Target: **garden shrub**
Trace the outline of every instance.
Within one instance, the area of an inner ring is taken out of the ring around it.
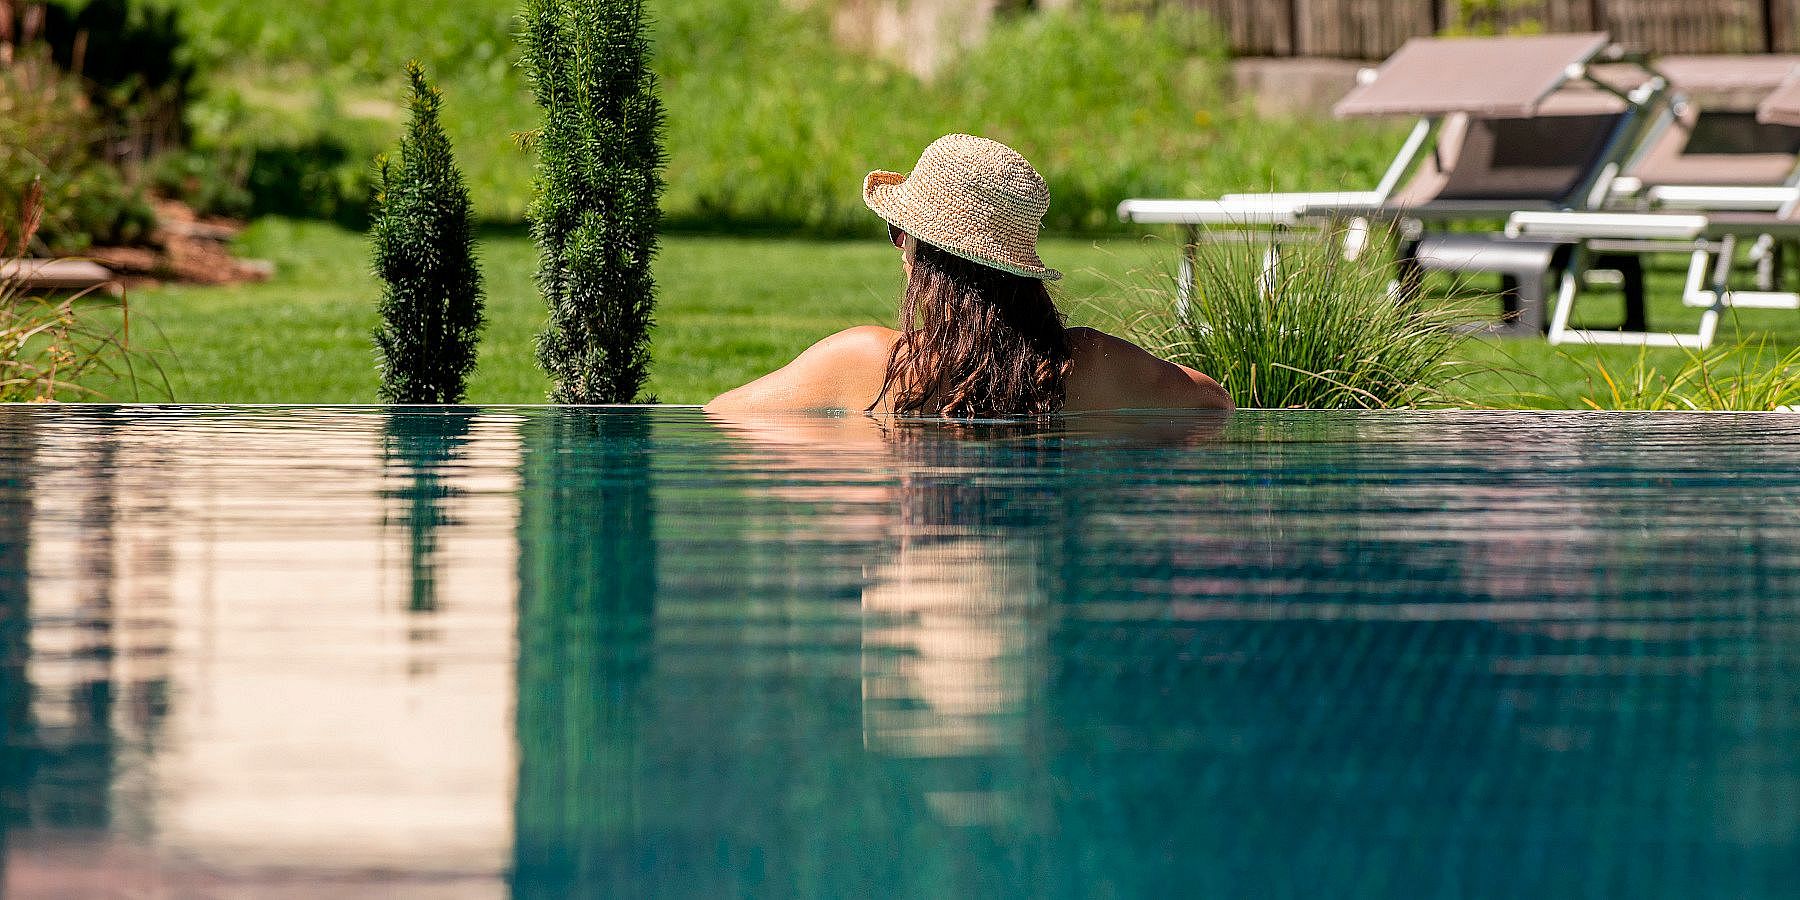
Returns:
[[[375,189],[367,164],[368,154],[360,154],[334,138],[322,137],[297,145],[256,146],[248,150],[247,192],[250,197],[249,212],[252,216],[275,215],[320,219],[335,222],[348,228],[361,229],[370,223],[370,202]]]
[[[464,398],[467,378],[474,368],[483,313],[482,279],[474,255],[474,232],[469,195],[440,122],[441,93],[429,85],[421,66],[409,65],[411,119],[396,161],[384,160],[380,167],[380,189],[371,233],[376,271],[386,285],[375,337],[380,363],[382,399],[394,403],[459,403]]]
[[[659,245],[663,112],[648,63],[649,43],[643,0],[528,0],[525,7],[522,62],[544,115],[542,129],[531,138],[540,154],[538,190],[531,214],[532,231],[542,255],[537,281],[549,308],[550,320],[538,343],[538,360],[552,380],[551,399],[559,403],[627,403],[637,400],[647,378],[654,297],[651,264]]]
[[[58,67],[79,77],[101,123],[112,132],[112,139],[138,160],[182,145],[186,138],[185,109],[193,94],[196,73],[178,8],[156,6],[137,0],[87,0],[78,4],[65,0],[47,6],[43,36]]]

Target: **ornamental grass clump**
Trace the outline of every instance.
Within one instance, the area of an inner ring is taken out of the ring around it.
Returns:
[[[538,341],[538,360],[552,380],[550,398],[558,403],[627,403],[638,399],[648,375],[650,331],[653,324],[654,286],[651,270],[661,219],[663,113],[649,61],[648,25],[641,0],[528,0],[525,7],[521,60],[544,114],[543,128],[528,139],[540,152],[537,195],[531,213],[532,230],[542,255],[537,281],[549,308],[550,322]]]
[[[373,334],[378,352],[382,400],[393,403],[458,403],[464,400],[467,378],[475,367],[480,330],[484,321],[481,276],[474,254],[474,231],[470,198],[439,119],[443,95],[429,84],[420,64],[409,65],[411,121],[400,144],[398,163],[383,159],[371,233],[376,271],[386,286],[379,308],[381,323]]]
[[[1337,241],[1305,240],[1279,244],[1252,242],[1206,242],[1196,249],[1194,292],[1183,310],[1176,293],[1176,278],[1166,274],[1144,291],[1143,313],[1124,325],[1137,340],[1156,353],[1218,378],[1240,408],[1394,408],[1449,402],[1446,391],[1463,373],[1451,357],[1464,338],[1471,310],[1467,301],[1425,299],[1417,292],[1395,293],[1396,267],[1390,256],[1369,251],[1347,260]]]
[[[0,273],[0,402],[47,402],[62,399],[100,400],[108,398],[98,386],[123,386],[136,398],[140,375],[129,342],[129,311],[125,302],[94,289],[60,296],[32,291],[27,278],[32,266],[40,264],[26,258],[45,216],[43,182],[33,182],[24,193],[17,232],[0,224],[0,253],[8,264]],[[160,374],[151,360],[145,363]]]
[[[1760,411],[1793,410],[1800,406],[1800,348],[1781,354],[1764,340],[1722,345],[1699,351],[1689,350],[1679,368],[1652,364],[1649,350],[1643,347],[1628,366],[1608,366],[1604,358],[1579,362],[1586,374],[1587,390],[1579,397],[1581,403],[1594,410],[1678,411]]]

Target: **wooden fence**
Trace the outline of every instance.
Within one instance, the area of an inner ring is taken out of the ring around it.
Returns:
[[[1150,0],[1150,5],[1181,5],[1207,12],[1229,36],[1236,54],[1254,56],[1306,56],[1381,59],[1410,37],[1449,32],[1475,33],[1605,31],[1627,45],[1663,53],[1800,52],[1800,0]]]

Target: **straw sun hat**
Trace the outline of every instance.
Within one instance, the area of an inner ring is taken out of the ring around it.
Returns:
[[[1027,278],[1058,280],[1062,273],[1044,266],[1035,246],[1051,199],[1045,181],[1023,156],[999,142],[964,134],[951,134],[937,140],[925,150],[910,176],[888,171],[873,171],[864,179],[864,202],[880,217],[923,242],[967,260]]]

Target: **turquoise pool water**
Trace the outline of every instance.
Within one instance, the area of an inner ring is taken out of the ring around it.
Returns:
[[[876,427],[860,419],[712,423],[696,410],[58,408],[0,407],[0,786],[4,896],[339,896],[1748,897],[1792,896],[1800,865],[1800,416],[1241,413],[1233,418],[1075,417],[1054,424]]]

